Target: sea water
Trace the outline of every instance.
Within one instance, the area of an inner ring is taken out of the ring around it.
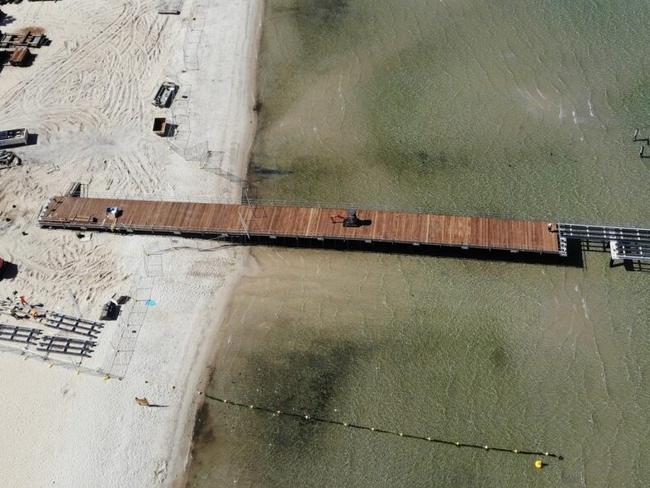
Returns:
[[[608,253],[587,253],[582,267],[443,256],[380,254],[326,250],[255,248],[247,272],[239,285],[219,339],[214,373],[206,395],[279,410],[418,435],[517,449],[550,451],[564,455],[539,472],[533,468],[534,457],[448,446],[263,413],[206,399],[198,421],[189,486],[566,486],[571,487],[648,486],[650,383],[650,273],[609,267]],[[650,163],[639,157],[640,144],[631,141],[635,127],[643,138],[650,136],[650,87],[646,54],[649,38],[645,2],[420,0],[268,0],[266,4],[259,76],[260,123],[249,170],[252,197],[310,203],[330,202],[442,213],[481,214],[650,226]]]

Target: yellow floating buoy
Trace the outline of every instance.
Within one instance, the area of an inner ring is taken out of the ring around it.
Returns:
[[[542,460],[541,459],[537,459],[536,461],[535,459],[534,465],[535,469],[542,469],[544,466],[544,464]]]

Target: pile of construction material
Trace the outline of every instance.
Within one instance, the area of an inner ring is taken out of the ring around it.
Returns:
[[[103,323],[79,317],[66,315],[47,309],[41,304],[31,303],[23,296],[19,296],[16,291],[13,298],[9,297],[4,300],[0,301],[0,314],[10,315],[13,319],[30,321],[40,325],[40,327],[25,327],[0,323],[0,341],[6,341],[22,343],[26,347],[35,346],[37,351],[90,358],[97,344],[96,340],[104,327]],[[57,330],[57,335],[43,335],[45,331],[41,327]]]
[[[49,43],[46,35],[36,32],[28,31],[23,33],[2,33],[0,36],[0,47],[4,48],[25,46],[24,47],[38,48]]]
[[[50,41],[40,27],[30,27],[15,33],[0,32],[0,48],[8,49],[0,52],[1,63],[13,66],[29,66],[35,57],[29,48],[38,48],[49,45]],[[0,5],[7,3],[20,3],[15,1],[0,0]],[[5,14],[0,9],[0,19],[4,18]]]
[[[21,160],[16,154],[11,151],[5,150],[0,150],[0,169],[5,169],[14,166],[18,166],[22,164]]]

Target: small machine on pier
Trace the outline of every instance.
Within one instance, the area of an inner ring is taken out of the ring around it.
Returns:
[[[342,223],[344,227],[360,227],[364,225],[364,221],[360,219],[357,214],[357,209],[353,208],[347,208],[345,215],[338,214],[331,217],[332,223]]]

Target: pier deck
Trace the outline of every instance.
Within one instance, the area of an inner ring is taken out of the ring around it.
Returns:
[[[358,209],[358,217],[368,223],[360,227],[345,227],[339,222],[335,222],[337,215],[345,214],[345,209],[283,206],[248,205],[134,200],[86,198],[65,196],[51,198],[39,216],[39,225],[49,227],[128,232],[221,237],[240,236],[271,238],[289,238],[318,240],[359,241],[503,250],[541,253],[560,254],[558,235],[547,228],[547,223],[538,221],[509,220],[481,217],[440,215],[424,213],[409,213]],[[121,213],[116,219],[107,213],[107,207],[120,207]]]

